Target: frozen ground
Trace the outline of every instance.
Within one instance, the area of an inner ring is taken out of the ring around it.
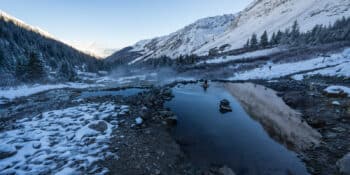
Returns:
[[[243,59],[253,59],[259,57],[266,56],[283,51],[283,49],[279,48],[270,48],[272,49],[267,49],[250,52],[245,53],[237,55],[229,56],[223,56],[208,60],[197,63],[197,65],[206,64],[214,64],[225,63],[231,61]]]
[[[290,63],[277,64],[269,63],[261,67],[243,72],[235,73],[233,77],[229,78],[231,80],[239,80],[262,79],[271,79],[289,75],[294,74],[298,74],[293,76],[293,78],[298,80],[303,79],[303,75],[314,74],[330,75],[345,76],[350,76],[350,48],[344,50],[344,51],[340,53],[334,54],[328,57],[319,57],[312,59],[298,62]],[[299,73],[306,71],[308,73]],[[318,68],[320,70],[314,70]]]
[[[79,173],[84,174],[104,174],[109,170],[99,166],[98,161],[103,160],[110,156],[117,158],[117,155],[108,151],[110,137],[113,129],[118,127],[117,116],[128,111],[130,107],[107,102],[103,103],[90,103],[64,109],[45,112],[36,116],[29,116],[16,122],[14,129],[5,131],[0,134],[0,170],[1,174],[75,174]]]
[[[38,84],[30,86],[29,85],[25,85],[16,87],[4,88],[0,89],[0,98],[6,98],[11,100],[20,97],[29,96],[34,94],[50,90],[54,89],[71,88],[78,89],[82,89],[91,87],[95,87],[104,86],[100,84],[95,84],[75,83],[65,83],[63,84],[50,84],[44,85]]]

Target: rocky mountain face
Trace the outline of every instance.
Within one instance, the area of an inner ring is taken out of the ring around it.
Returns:
[[[255,32],[259,37],[265,30],[270,34],[279,30],[284,30],[291,27],[295,21],[299,22],[301,32],[310,30],[317,24],[329,25],[344,16],[346,17],[350,16],[350,1],[346,0],[256,0],[240,13],[233,15],[227,15],[201,19],[194,23],[166,36],[141,41],[132,46],[128,47],[128,51],[122,50],[105,59],[110,62],[119,61],[125,59],[124,55],[133,56],[121,62],[128,62],[128,64],[132,64],[150,59],[166,56],[172,58],[176,58],[182,55],[189,55],[193,54],[201,56],[206,55],[214,48],[220,52],[234,49],[241,48],[247,40]]]
[[[101,64],[96,58],[81,52],[71,47],[56,39],[44,31],[26,24],[23,22],[1,11],[0,16],[0,78],[1,80],[0,85],[3,86],[15,84],[20,82],[47,81],[52,81],[63,80],[61,81],[73,80],[78,70],[79,71],[96,71]]]

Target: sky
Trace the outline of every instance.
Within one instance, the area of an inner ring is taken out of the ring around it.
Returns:
[[[1,10],[21,20],[30,25],[38,27],[46,31],[57,38],[81,50],[88,50],[102,56],[102,51],[106,49],[118,49],[135,44],[139,40],[151,38],[168,34],[177,30],[201,18],[232,13],[236,13],[244,9],[253,0],[0,0],[0,10]]]

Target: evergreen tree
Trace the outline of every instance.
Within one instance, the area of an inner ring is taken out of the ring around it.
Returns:
[[[269,45],[274,46],[272,45],[277,45],[278,44],[276,38],[276,34],[274,31],[270,40]]]
[[[283,36],[283,33],[279,30],[276,35],[276,43],[277,45],[281,43],[281,40]]]
[[[251,38],[250,45],[250,47],[255,49],[259,46],[258,45],[257,35],[254,33]]]
[[[300,35],[300,30],[299,25],[297,21],[296,20],[293,24],[292,29],[290,35],[291,42],[292,44],[296,44]]]
[[[27,75],[27,65],[21,60],[23,59],[18,59],[16,64],[15,71],[15,77],[19,80],[21,81],[25,80],[25,79]]]
[[[250,46],[250,40],[249,38],[244,46],[244,48],[249,48]]]
[[[266,31],[265,30],[261,37],[260,41],[260,45],[262,48],[266,48],[267,47],[269,43],[268,42],[268,36]]]
[[[0,68],[5,68],[5,62],[4,51],[3,53],[2,49],[0,49]]]
[[[28,71],[28,79],[31,80],[39,80],[44,77],[44,72],[45,74],[44,67],[42,62],[38,57],[38,55],[32,52],[31,52],[29,56],[29,61],[27,67]]]

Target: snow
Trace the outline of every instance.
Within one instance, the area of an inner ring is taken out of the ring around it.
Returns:
[[[350,62],[348,62],[334,67],[322,69],[317,71],[312,72],[302,75],[296,75],[298,76],[296,77],[297,79],[301,80],[303,79],[302,77],[305,76],[320,75],[326,76],[330,76],[341,77],[339,76],[346,77],[350,77]],[[301,78],[298,78],[297,77],[300,76],[298,77],[302,76],[301,77]]]
[[[0,154],[5,153],[9,154],[17,152],[16,151],[16,150],[13,146],[6,144],[1,143],[0,146]]]
[[[20,174],[103,174],[109,171],[107,169],[96,164],[98,161],[103,160],[110,156],[118,156],[113,153],[109,152],[109,139],[111,138],[112,130],[117,128],[117,119],[114,114],[129,111],[126,106],[117,105],[111,102],[103,103],[90,103],[63,109],[50,111],[42,113],[36,116],[29,116],[16,121],[14,129],[1,132],[0,137],[1,142],[0,149],[13,151],[15,149],[17,153],[7,158],[0,159],[0,172],[5,174],[9,173]],[[106,121],[108,129],[102,133],[88,128],[89,124],[94,124],[106,118],[106,115],[110,116],[109,122]]]
[[[103,85],[99,84],[90,84],[80,83],[76,83],[70,82],[72,83],[56,84],[52,84],[42,85],[38,84],[30,86],[29,85],[25,85],[16,87],[6,88],[0,88],[0,98],[6,98],[12,100],[19,97],[23,97],[28,96],[42,92],[54,89],[70,88],[77,89],[81,89],[93,87],[99,87]]]
[[[237,55],[227,56],[223,56],[208,60],[197,63],[197,65],[204,64],[204,63],[209,64],[213,64],[229,62],[231,61],[243,59],[251,59],[259,57],[266,56],[283,51],[283,49],[277,48],[270,48],[272,49],[267,49],[250,52],[245,53]]]
[[[140,41],[133,46],[132,52],[140,52],[144,55],[149,55],[154,58],[164,56],[162,55],[168,56],[172,58],[178,57],[183,54],[188,54],[210,41],[214,40],[214,39],[222,34],[229,29],[235,19],[235,15],[229,14],[230,15],[215,16],[201,19],[175,32],[168,35],[147,40]],[[137,62],[145,59],[145,56],[141,56],[130,62],[129,64],[133,64]],[[153,44],[156,49],[150,49],[146,46]]]
[[[141,117],[137,117],[135,120],[136,124],[139,125],[143,123],[143,119]]]
[[[279,0],[262,0],[258,1],[242,12],[239,15],[236,19],[235,24],[229,31],[219,37],[214,41],[207,44],[194,52],[200,55],[207,54],[210,49],[219,46],[226,44],[231,44],[233,49],[242,47],[251,36],[254,32],[259,36],[266,30],[270,35],[274,32],[285,29],[292,26],[293,22],[297,20],[300,26],[300,31],[307,31],[312,29],[317,24],[329,25],[339,19],[344,16],[350,16],[350,1],[340,0],[296,0],[285,1]]]
[[[347,97],[350,97],[350,88],[345,86],[331,85],[333,86],[330,86],[323,90],[326,92],[330,94],[334,94],[345,93],[349,96]]]
[[[232,15],[215,16],[215,17],[201,19],[175,32],[168,35],[147,40],[143,40],[132,46],[132,52],[138,52],[143,55],[133,60],[128,64],[133,64],[140,61],[163,56],[174,58],[184,55],[196,54],[201,56],[208,55],[209,50],[226,45],[228,46],[223,51],[241,48],[251,36],[254,32],[259,36],[266,30],[270,36],[275,32],[291,27],[296,19],[300,26],[300,30],[303,32],[311,30],[317,24],[329,25],[344,16],[350,16],[350,1],[346,0],[280,0],[257,0],[252,3],[242,12]]]
[[[55,174],[56,175],[73,175],[78,173],[74,170],[75,169],[70,168],[63,168],[62,170]]]
[[[321,69],[330,66],[342,66],[346,67],[346,66],[350,61],[350,54],[348,54],[350,49],[345,49],[343,52],[330,55],[330,57],[317,57],[312,59],[296,62],[279,64],[275,64],[269,63],[259,68],[257,68],[243,72],[239,72],[235,73],[233,77],[229,78],[229,80],[238,80],[261,79],[268,79],[268,80],[285,76],[292,74],[297,74],[292,77],[298,80],[302,79],[303,74],[299,74],[296,73],[303,71],[311,71],[315,69]],[[348,68],[344,71],[349,71]],[[271,65],[271,70],[269,69]]]
[[[339,106],[340,104],[340,102],[338,101],[334,101],[333,100],[332,105]]]

